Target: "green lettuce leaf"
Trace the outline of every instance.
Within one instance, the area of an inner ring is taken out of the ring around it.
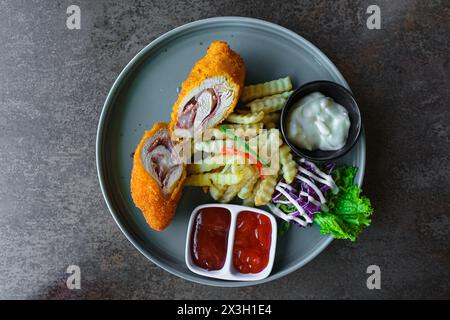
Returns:
[[[338,194],[329,194],[327,205],[327,210],[323,210],[319,213],[315,214],[314,220],[321,228],[321,234],[331,234],[338,239],[347,239],[355,241],[364,228],[371,224],[371,217],[373,210],[370,200],[366,197],[361,195],[362,190],[358,186],[353,183],[354,178],[357,172],[357,168],[353,167],[343,166],[336,169],[333,173],[333,177],[339,189]]]

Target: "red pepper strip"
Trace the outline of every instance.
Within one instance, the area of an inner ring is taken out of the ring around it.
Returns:
[[[258,169],[261,179],[265,178],[264,177],[262,173],[263,166],[261,162],[249,154],[236,149],[231,149],[225,148],[222,150],[222,154],[227,155],[225,154],[241,155],[253,162],[255,162],[256,165]]]
[[[266,162],[259,158],[257,154],[253,151],[245,141],[238,136],[231,130],[227,129],[227,127],[223,125],[222,125],[219,127],[221,131],[230,136],[244,146],[246,153],[247,153],[253,156],[257,161],[261,162],[262,165],[266,167],[270,167]]]

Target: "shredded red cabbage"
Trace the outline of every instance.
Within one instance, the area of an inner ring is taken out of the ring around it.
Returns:
[[[331,190],[334,191],[336,187],[333,179],[330,174],[335,168],[335,163],[329,163],[321,170],[313,163],[305,159],[300,159],[298,163],[299,172],[297,176],[291,184],[287,184],[283,179],[277,185],[278,193],[273,197],[272,202],[277,205],[286,216],[282,218],[295,224],[303,226],[313,221],[314,214],[321,211],[321,207],[325,205],[327,193]],[[299,223],[297,219],[291,217],[299,218],[306,223]],[[307,179],[307,182],[301,181]]]

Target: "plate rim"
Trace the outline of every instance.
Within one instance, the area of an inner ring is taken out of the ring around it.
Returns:
[[[117,77],[108,93],[102,108],[97,128],[96,143],[96,165],[97,173],[102,194],[109,211],[118,227],[125,236],[141,254],[153,263],[164,270],[180,278],[199,284],[220,287],[243,287],[252,286],[269,282],[283,277],[297,270],[307,264],[321,253],[335,238],[330,235],[326,236],[325,240],[321,242],[310,250],[311,254],[300,262],[264,279],[256,281],[220,281],[207,278],[198,278],[188,274],[183,273],[170,266],[159,262],[138,243],[136,242],[131,233],[119,219],[107,190],[104,168],[102,164],[104,160],[102,151],[103,147],[103,138],[108,117],[112,104],[124,81],[146,54],[159,45],[172,37],[203,25],[228,22],[229,23],[243,23],[271,29],[282,33],[297,42],[301,42],[323,61],[327,63],[341,82],[343,86],[351,90],[347,82],[338,69],[334,64],[322,51],[309,41],[295,32],[277,24],[267,21],[255,18],[236,16],[225,16],[197,20],[177,27],[159,36],[148,44],[135,55],[126,65]],[[358,140],[361,140],[361,157],[362,165],[359,169],[360,180],[358,184],[361,186],[363,181],[366,163],[366,148],[364,127],[362,125],[361,134]]]

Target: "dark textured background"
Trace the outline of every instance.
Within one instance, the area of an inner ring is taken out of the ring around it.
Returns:
[[[1,0],[0,8],[0,298],[146,298],[150,299],[195,298],[269,299],[354,298],[450,298],[450,214],[450,111],[449,68],[450,6],[448,1],[395,0],[357,1],[163,1],[61,1]],[[373,224],[356,243],[335,241],[313,261],[303,268],[277,281],[259,286],[237,289],[212,288],[190,283],[169,274],[152,264],[136,251],[114,223],[102,198],[95,169],[95,135],[100,112],[109,89],[123,67],[136,53],[157,36],[187,22],[220,15],[237,15],[261,18],[291,29],[310,40],[326,53],[346,77],[360,104],[367,133],[368,157],[364,190],[372,200],[376,210]],[[66,269],[69,264],[78,264],[82,271],[82,291],[70,291],[65,287]],[[66,28],[66,8],[71,4],[80,5],[82,12],[82,30],[72,32]],[[372,264],[380,265],[382,273],[382,290],[366,289],[366,267]],[[366,9],[372,3],[381,7],[382,30],[366,29]]]

